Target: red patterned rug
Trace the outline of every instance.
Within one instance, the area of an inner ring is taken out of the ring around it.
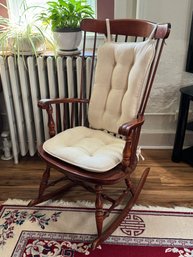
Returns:
[[[95,224],[92,206],[87,203],[82,202],[78,203],[68,203],[58,202],[48,203],[38,207],[25,207],[26,203],[22,202],[16,204],[8,202],[0,207],[0,257],[44,257],[49,256],[56,257],[78,257],[88,255],[91,257],[183,257],[193,257],[193,209],[177,208],[173,209],[136,206],[109,239],[97,249],[92,252],[89,248],[89,244],[95,236]],[[113,215],[121,211],[117,209]]]

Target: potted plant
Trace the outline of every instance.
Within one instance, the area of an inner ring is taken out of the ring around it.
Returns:
[[[47,33],[42,27],[41,29],[41,25],[36,13],[33,17],[32,13],[32,9],[39,8],[36,6],[32,6],[28,8],[27,3],[23,0],[19,10],[19,15],[18,19],[14,21],[8,18],[0,16],[0,46],[2,54],[5,55],[9,53],[20,55],[31,54],[36,56],[41,52],[45,50],[46,41],[53,44],[51,37]],[[7,7],[2,4],[0,5],[7,9]]]
[[[82,35],[80,27],[80,23],[83,18],[93,18],[94,13],[90,5],[88,5],[86,0],[57,0],[53,1],[46,2],[48,7],[45,11],[41,13],[41,19],[45,25],[50,25],[53,33],[53,36],[59,49],[59,50],[70,51],[77,50],[78,47],[81,41],[81,35]]]

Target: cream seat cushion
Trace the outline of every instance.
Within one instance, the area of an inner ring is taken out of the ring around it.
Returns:
[[[122,157],[122,153],[124,146],[124,140],[115,137],[105,132],[92,129],[85,127],[74,127],[76,128],[69,129],[56,135],[56,136],[52,138],[47,140],[43,145],[43,149],[48,153],[53,156],[58,158],[66,162],[80,167],[87,170],[97,172],[103,172],[111,169],[121,162]]]

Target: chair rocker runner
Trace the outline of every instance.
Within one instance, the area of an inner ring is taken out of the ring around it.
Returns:
[[[50,137],[39,149],[39,155],[46,163],[46,169],[41,180],[38,197],[30,202],[29,207],[57,196],[77,185],[82,187],[92,193],[96,194],[95,213],[97,232],[96,238],[92,243],[93,250],[109,237],[120,224],[136,202],[147,177],[150,168],[145,169],[137,187],[132,184],[131,175],[137,164],[137,158],[136,154],[141,128],[144,122],[144,113],[165,40],[170,34],[170,24],[163,24],[157,25],[149,21],[129,19],[121,20],[111,20],[107,22],[102,20],[84,19],[81,24],[81,28],[84,33],[82,60],[82,81],[79,98],[45,99],[39,101],[38,106],[47,111]],[[113,209],[122,202],[126,203],[125,207],[113,222],[107,228],[103,228],[104,220],[109,216]],[[126,186],[115,200],[111,195],[104,192],[103,187],[123,182]],[[92,55],[85,51],[86,45],[87,32],[94,32],[94,38]],[[85,70],[86,60],[91,57],[90,93],[85,88],[87,75]],[[51,167],[65,175],[60,179],[49,182]],[[108,40],[97,48],[97,39],[100,34],[106,35]],[[64,181],[64,185],[51,192],[47,189]],[[109,209],[103,208],[104,202],[110,202]],[[84,98],[87,92],[88,98]]]

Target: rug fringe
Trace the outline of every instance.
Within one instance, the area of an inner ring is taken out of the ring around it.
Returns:
[[[37,205],[38,206],[51,206],[70,207],[93,208],[95,207],[95,203],[94,202],[86,201],[75,201],[75,202],[59,200],[54,200],[56,201],[49,200]],[[153,210],[164,211],[172,211],[193,212],[193,208],[176,206],[172,207],[153,206],[149,205],[149,206],[138,205],[134,205],[133,210],[150,210],[155,211]],[[13,199],[9,199],[2,204],[4,205],[23,205],[25,206],[31,201],[29,200]],[[108,208],[110,205],[105,203],[104,208]],[[121,209],[123,206],[122,207],[121,205],[117,207],[117,209]]]
[[[38,206],[53,206],[70,207],[87,207],[94,208],[95,206],[96,205],[92,202],[86,201],[73,201],[75,202],[59,200],[51,201],[53,200],[49,200],[47,201],[46,201],[37,205]],[[2,204],[4,205],[26,205],[31,201],[29,200],[13,199],[9,199]]]

